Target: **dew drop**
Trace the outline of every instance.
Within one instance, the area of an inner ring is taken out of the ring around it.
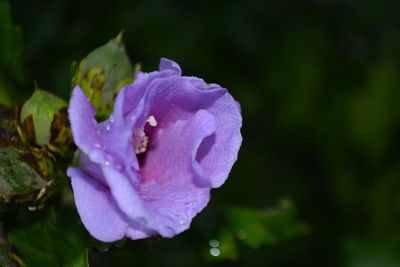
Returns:
[[[179,223],[180,225],[184,225],[186,223],[182,220],[180,220]]]
[[[104,165],[105,164],[107,166],[109,166],[111,164],[110,161],[105,161]]]
[[[214,239],[213,239],[209,241],[209,245],[212,247],[218,247],[219,245],[219,241]]]
[[[106,130],[109,131],[111,130],[111,127],[108,123],[106,126]]]
[[[220,249],[216,248],[211,248],[210,250],[210,254],[215,257],[219,256],[220,254]]]

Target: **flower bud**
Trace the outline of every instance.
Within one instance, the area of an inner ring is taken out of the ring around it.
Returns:
[[[43,197],[48,187],[52,184],[52,180],[55,176],[54,162],[49,156],[44,154],[37,149],[32,149],[22,142],[18,135],[17,126],[18,125],[15,113],[11,110],[0,106],[0,203],[9,202],[14,202],[33,203]],[[4,206],[0,211],[5,211]]]
[[[76,68],[74,74],[72,82],[72,88],[79,85],[89,98],[91,103],[95,106],[98,112],[97,116],[106,117],[112,109],[113,101],[115,95],[122,86],[133,81],[134,75],[132,67],[124,47],[121,34],[114,39],[111,39],[108,43],[94,50],[83,59]]]
[[[57,152],[65,151],[72,142],[67,113],[67,103],[63,100],[47,92],[36,89],[30,99],[25,102],[21,109],[20,116],[20,123],[22,127],[23,136],[26,138],[29,143],[41,146],[46,146],[51,150]]]

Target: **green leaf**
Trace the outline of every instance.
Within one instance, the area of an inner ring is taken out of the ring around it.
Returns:
[[[28,225],[12,229],[8,233],[8,238],[10,242],[18,251],[28,266],[38,267],[45,266],[85,267],[89,266],[87,255],[88,251],[82,239],[75,232],[71,231],[70,226],[65,223],[65,218],[59,217],[62,215],[56,212],[52,207],[50,210],[44,210],[36,213],[36,221]],[[31,217],[29,221],[34,221]]]
[[[89,97],[92,104],[97,108],[100,113],[110,108],[112,104],[115,93],[124,85],[133,81],[134,76],[133,69],[125,50],[122,40],[121,34],[116,38],[111,40],[107,43],[88,54],[80,63],[75,71],[72,83],[72,87],[79,85]]]
[[[82,267],[89,266],[88,253],[88,249],[87,249],[72,261],[70,266],[73,267]]]
[[[287,199],[283,199],[277,207],[265,210],[260,210],[247,207],[232,207],[227,210],[227,219],[220,230],[214,234],[213,239],[209,240],[209,243],[205,250],[205,259],[209,261],[236,260],[239,258],[239,241],[257,250],[261,245],[273,245],[280,243],[297,236],[306,234],[309,230],[305,224],[296,221],[296,215],[295,210],[291,202]]]
[[[55,116],[62,108],[67,106],[67,103],[63,100],[51,94],[44,91],[39,90],[35,90],[33,94],[30,99],[25,102],[21,110],[20,121],[22,125],[29,124],[24,128],[28,134],[34,130],[34,134],[35,142],[39,145],[44,145],[49,144],[51,136],[51,127],[53,120]],[[27,121],[31,116],[33,125]]]
[[[253,248],[257,248],[264,244],[268,244],[272,245],[286,240],[293,237],[307,233],[308,229],[304,224],[295,221],[295,212],[292,204],[288,199],[284,199],[277,208],[266,210],[259,210],[243,207],[237,207],[229,210],[229,215],[231,224],[230,226],[235,235],[245,243]]]
[[[23,157],[27,154],[19,148],[11,147],[0,148],[0,200],[9,201],[12,197],[27,195],[38,190],[45,187],[47,183],[33,168],[24,161],[22,157]]]

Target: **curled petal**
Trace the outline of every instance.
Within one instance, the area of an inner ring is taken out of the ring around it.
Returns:
[[[193,217],[207,205],[210,197],[210,189],[208,181],[200,167],[193,160],[200,144],[204,138],[213,134],[215,130],[215,121],[212,115],[208,112],[204,110],[200,110],[195,115],[193,119],[188,121],[182,120],[177,121],[168,128],[158,131],[153,138],[154,142],[146,157],[144,165],[141,172],[143,178],[139,187],[140,196],[148,203],[148,207],[153,211],[153,220],[157,220],[158,224],[155,230],[165,237],[171,237],[187,229]]]
[[[92,236],[104,242],[112,242],[123,238],[128,228],[128,223],[123,219],[123,215],[115,204],[110,192],[107,187],[81,171],[75,168],[68,168],[68,174],[71,178],[74,195],[75,203],[83,223]]]
[[[240,129],[242,125],[242,118],[240,112],[240,105],[228,94],[226,94],[217,100],[208,110],[210,113],[214,115],[216,122],[216,130],[215,135],[203,140],[198,152],[196,158],[204,170],[210,177],[212,184],[214,188],[220,187],[226,180],[233,165],[237,159],[238,152],[242,141],[242,137],[240,133]]]
[[[136,189],[128,177],[119,171],[110,162],[110,165],[103,165],[103,172],[110,191],[116,203],[119,208],[125,215],[129,220],[144,226],[148,226],[151,227],[151,215],[149,211],[146,206],[146,203],[140,198]]]
[[[225,93],[225,90],[217,86],[208,86],[203,80],[192,77],[180,77],[180,68],[178,64],[172,61],[163,58],[160,63],[160,69],[165,72],[140,73],[134,83],[121,89],[117,96],[114,107],[114,111],[109,120],[105,121],[101,125],[103,141],[107,150],[114,156],[114,160],[119,161],[124,167],[131,177],[133,171],[139,171],[139,164],[132,145],[132,134],[135,128],[141,127],[149,116],[153,115],[161,126],[165,117],[175,120],[183,118],[176,116],[179,114],[192,116],[197,110],[207,108]],[[207,90],[202,89],[207,86]]]
[[[165,58],[161,58],[159,66],[159,70],[161,71],[165,71],[165,70],[174,72],[176,74],[180,76],[182,72],[180,66],[175,62],[171,60]]]
[[[101,148],[102,139],[97,131],[97,123],[94,117],[96,112],[94,107],[90,104],[89,100],[80,87],[76,86],[73,90],[68,111],[71,125],[71,128],[75,143],[85,154],[89,156],[92,161],[98,163],[104,161],[104,154]]]
[[[129,219],[118,207],[109,189],[101,183],[89,175],[76,168],[70,167],[67,173],[71,178],[75,202],[82,221],[92,236],[103,242],[113,242],[121,239],[126,236],[127,236],[133,239],[140,239],[149,237],[155,235],[154,231],[150,230],[138,223]]]
[[[132,144],[132,136],[134,129],[142,126],[147,118],[144,110],[146,106],[144,96],[148,92],[147,88],[154,79],[164,78],[169,76],[173,73],[152,72],[154,73],[139,73],[134,83],[121,89],[117,96],[114,107],[114,111],[108,120],[101,124],[103,130],[102,135],[107,150],[115,156],[114,160],[118,160],[124,167],[128,174],[133,175],[132,172],[139,171],[139,165]]]

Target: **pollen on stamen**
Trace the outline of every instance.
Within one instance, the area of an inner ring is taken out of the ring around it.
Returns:
[[[133,140],[132,140],[135,151],[136,154],[140,154],[146,152],[149,140],[147,136],[145,134],[144,129],[145,125],[143,125],[143,126],[135,130],[133,137]],[[154,116],[149,116],[147,119],[145,124],[149,123],[150,126],[155,127],[157,126],[157,122]]]
[[[152,116],[152,115],[148,117],[146,121],[147,122],[148,122],[150,126],[154,127],[157,126],[157,122],[154,116]]]

